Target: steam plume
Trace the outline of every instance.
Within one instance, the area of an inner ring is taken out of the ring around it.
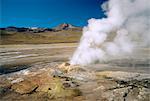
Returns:
[[[104,3],[102,6],[103,10],[107,11],[106,12],[107,18],[97,19],[91,18],[93,19],[88,20],[88,26],[84,27],[83,30],[83,34],[81,38],[80,43],[78,47],[72,57],[70,61],[70,64],[74,65],[76,64],[85,65],[97,62],[97,61],[101,61],[105,60],[110,57],[115,57],[119,55],[127,54],[131,54],[132,53],[135,46],[135,42],[133,41],[140,40],[145,40],[144,43],[148,45],[150,41],[150,34],[149,36],[150,30],[150,0],[108,0],[110,1]]]

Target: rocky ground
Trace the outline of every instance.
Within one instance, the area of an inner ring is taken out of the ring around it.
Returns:
[[[150,99],[150,74],[142,73],[137,73],[118,71],[99,71],[95,72],[95,71],[88,70],[79,66],[70,66],[70,64],[66,63],[64,63],[59,65],[56,63],[52,63],[54,64],[49,63],[44,65],[35,64],[30,68],[17,72],[5,75],[0,76],[1,81],[0,82],[0,95],[1,101],[46,101],[50,100],[55,101],[63,101],[61,100],[68,101],[149,101]]]
[[[150,78],[149,57],[146,55],[149,49],[143,49],[143,53],[135,56],[131,59],[116,59],[106,62],[93,65],[83,66],[75,65],[73,66],[66,62],[69,57],[74,50],[76,46],[75,44],[57,44],[59,45],[53,44],[55,45],[40,45],[36,46],[36,45],[29,46],[23,45],[25,46],[1,46],[1,57],[4,57],[1,59],[0,76],[0,101],[150,101]],[[33,56],[29,56],[32,54],[37,54]]]

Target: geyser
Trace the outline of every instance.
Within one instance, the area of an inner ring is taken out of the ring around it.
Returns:
[[[150,30],[150,0],[110,0],[102,4],[103,11],[104,10],[107,17],[108,18],[97,19],[91,18],[93,19],[88,20],[88,26],[84,27],[83,30],[83,34],[81,38],[80,43],[78,47],[72,57],[69,64],[74,65],[78,64],[81,65],[85,65],[93,63],[100,61],[106,60],[110,57],[116,57],[124,55],[128,55],[132,53],[134,49],[135,46],[137,46],[135,42],[138,39],[143,40],[144,45],[149,45],[150,38],[149,34]]]

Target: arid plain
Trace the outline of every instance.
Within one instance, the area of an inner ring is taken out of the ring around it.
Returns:
[[[6,44],[0,45],[0,100],[3,101],[50,101],[112,101],[110,100],[119,101],[131,101],[135,100],[140,101],[149,101],[150,97],[150,57],[149,55],[150,49],[143,46],[137,47],[133,54],[129,56],[120,57],[116,58],[110,58],[109,60],[98,63],[85,66],[75,65],[73,66],[68,63],[71,57],[76,49],[78,45],[79,39],[81,35],[78,34],[76,39],[73,38],[69,40],[65,39],[68,42],[57,42],[51,43],[52,39],[48,45],[48,43],[24,44],[27,40],[27,39],[24,40],[22,44]],[[51,33],[58,35],[57,33],[68,32],[66,31],[58,32],[60,31]],[[5,42],[9,41],[8,40],[7,36],[5,36]],[[44,34],[39,33],[40,35],[44,35]],[[15,37],[11,40],[15,40]],[[72,39],[76,42],[71,41]],[[47,33],[45,35],[48,35],[48,31]],[[66,34],[61,34],[64,36]],[[74,37],[75,34],[72,34]]]

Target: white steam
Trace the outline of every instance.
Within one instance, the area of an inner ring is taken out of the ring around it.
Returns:
[[[131,54],[134,48],[134,41],[137,40],[144,40],[146,44],[150,43],[150,34],[149,36],[150,30],[150,0],[108,0],[110,1],[103,3],[102,7],[106,12],[107,18],[97,19],[91,18],[88,22],[88,26],[84,27],[83,30],[83,34],[81,38],[80,43],[78,47],[70,61],[70,64],[74,65],[76,64],[85,65],[97,62],[98,61],[102,61],[110,57],[110,56],[113,57],[118,56],[124,54]]]

